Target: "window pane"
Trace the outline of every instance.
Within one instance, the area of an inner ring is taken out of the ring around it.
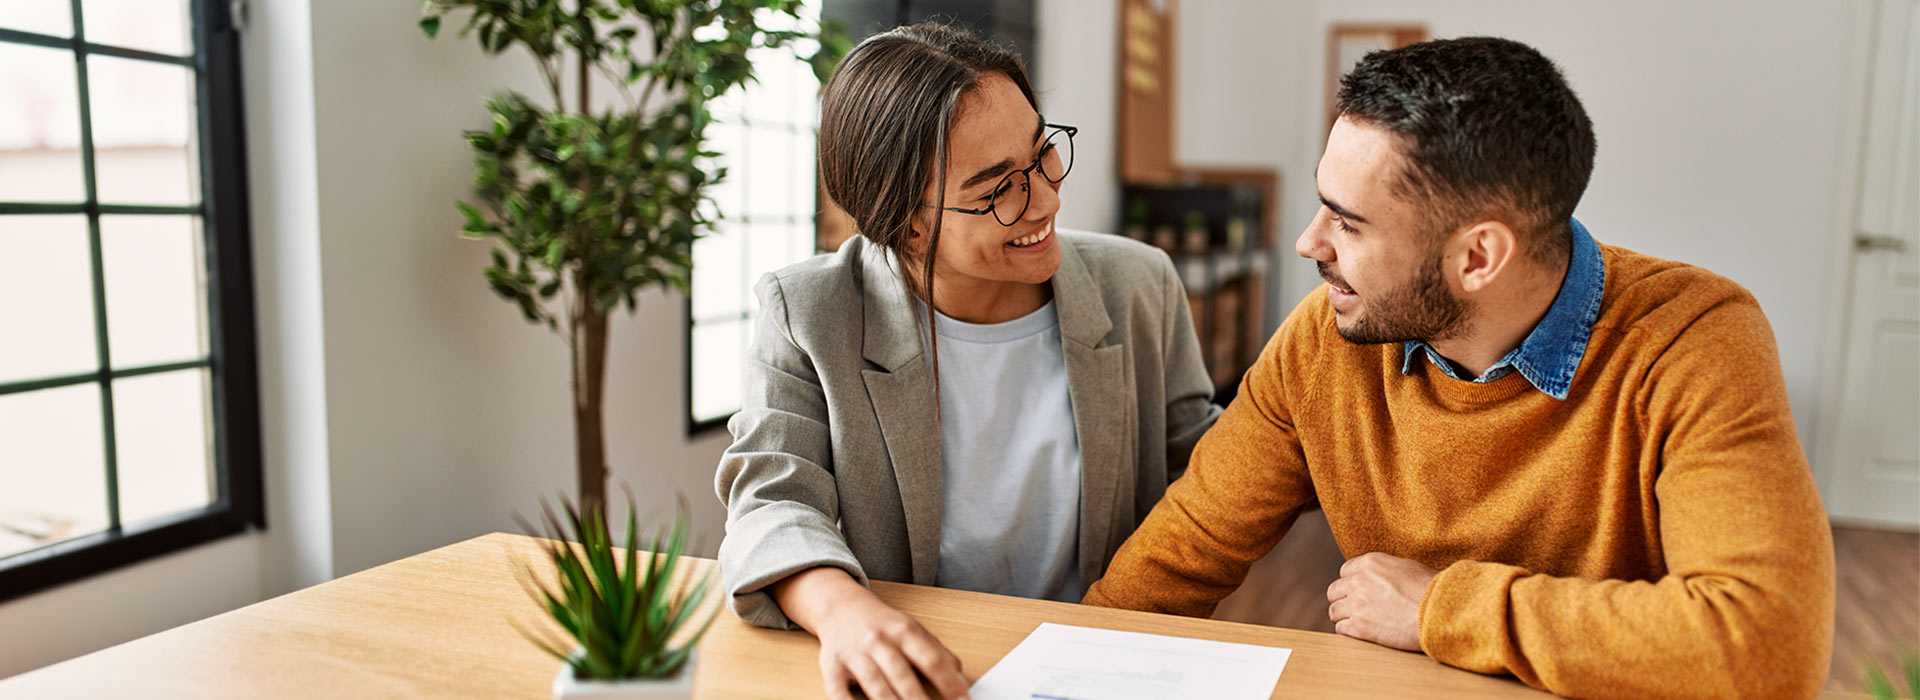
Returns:
[[[194,149],[193,74],[187,67],[91,55],[88,64],[98,197],[103,204],[192,204],[198,201],[198,175]]]
[[[817,123],[817,119],[820,85],[809,64],[794,61],[792,71],[792,94],[793,106],[787,117],[793,124],[811,127]]]
[[[816,170],[816,143],[810,130],[797,136],[793,141],[794,153],[792,172],[789,184],[792,188],[790,204],[793,214],[804,221],[811,237],[812,221],[819,209]]]
[[[78,94],[75,54],[71,51],[0,43],[0,202],[82,202],[85,198],[80,149]],[[39,3],[0,2],[8,6]]]
[[[151,519],[203,508],[214,500],[215,492],[207,401],[207,377],[204,370],[191,370],[117,380],[113,382],[117,464],[122,523],[130,528]]]
[[[785,123],[793,119],[792,113],[794,82],[791,67],[802,65],[787,48],[777,49],[756,49],[749,52],[749,58],[753,63],[757,81],[746,84],[744,95],[746,117],[750,122],[767,124]]]
[[[745,348],[748,326],[745,320],[696,325],[692,331],[693,404],[691,408],[694,418],[702,421],[724,416],[738,410],[742,400]]]
[[[111,360],[116,369],[199,359],[206,355],[206,294],[199,217],[177,215],[173,216],[102,216],[101,226]]]
[[[70,37],[72,33],[71,6],[66,2],[18,0],[8,0],[0,3],[0,27],[22,31],[61,37]]]
[[[84,216],[4,215],[0,217],[0,246],[8,259],[29,262],[11,266],[0,278],[0,299],[11,300],[0,305],[0,383],[90,372],[99,368],[94,334],[90,253]]]
[[[757,96],[753,106],[757,111],[748,115],[757,121],[777,122],[808,127],[814,123],[818,94],[820,86],[808,63],[798,60],[787,50],[765,52],[765,60],[755,64],[756,74],[762,82],[771,86],[777,82],[779,89],[769,90],[765,96]]]
[[[729,179],[707,192],[727,218],[721,231],[696,246],[692,301],[693,314],[691,374],[694,418],[704,421],[737,411],[746,368],[743,364],[758,302],[751,289],[761,276],[810,256],[814,245],[814,213],[818,206],[815,150],[818,84],[808,66],[787,49],[756,49],[749,54],[757,79],[710,105],[720,123],[710,133],[706,149],[724,154],[717,160],[729,166]],[[803,3],[799,22],[762,10],[763,25],[810,29],[817,25],[817,2]]]
[[[710,198],[723,216],[736,220],[744,214],[741,204],[741,182],[745,176],[739,167],[743,160],[738,156],[744,150],[744,138],[742,129],[734,122],[716,123],[709,127],[704,149],[722,154],[710,162],[710,167],[724,167],[729,170],[723,179],[705,188],[705,194]]]
[[[811,228],[787,223],[757,223],[744,226],[746,235],[747,273],[750,279],[757,280],[760,276],[804,259],[810,251],[811,239]],[[750,300],[753,310],[758,311],[758,299],[754,298]]]
[[[87,42],[177,55],[188,55],[191,44],[187,29],[187,0],[86,0],[83,4],[83,18]]]
[[[744,91],[752,86],[750,85],[737,87],[706,103],[711,114],[716,120],[720,120],[738,123],[744,108],[745,98]]]
[[[109,522],[107,514],[101,400],[97,384],[83,385],[0,396],[0,483],[6,486],[0,489],[0,557],[73,538],[103,531]]]
[[[756,124],[747,128],[747,141],[744,153],[735,161],[745,164],[735,169],[741,175],[746,199],[743,213],[755,218],[788,216],[792,210],[790,179],[793,175],[792,165],[794,133],[782,126],[764,126]]]
[[[692,314],[696,322],[720,315],[736,314],[744,309],[745,297],[751,295],[751,286],[758,278],[744,279],[741,224],[736,221],[721,222],[720,232],[698,239],[693,246],[694,263],[691,294]]]

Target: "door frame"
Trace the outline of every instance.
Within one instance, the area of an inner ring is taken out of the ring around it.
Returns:
[[[1874,23],[1877,2],[1899,3],[1913,0],[1851,0],[1847,1],[1849,46],[1839,138],[1836,142],[1832,202],[1824,318],[1822,323],[1821,368],[1813,437],[1804,443],[1824,505],[1833,522],[1885,527],[1882,521],[1834,515],[1831,509],[1835,479],[1842,477],[1838,436],[1844,400],[1847,343],[1852,327],[1853,278],[1857,259],[1854,240],[1861,184],[1870,74],[1876,54]]]

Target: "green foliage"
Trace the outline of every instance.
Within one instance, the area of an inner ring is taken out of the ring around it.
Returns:
[[[818,48],[808,60],[816,78],[822,85],[826,84],[840,60],[850,52],[854,46],[853,38],[844,23],[834,20],[826,20],[821,23],[821,32],[817,38]]]
[[[475,196],[480,206],[456,204],[466,218],[463,234],[475,238],[492,237],[500,243],[486,277],[496,293],[517,304],[528,320],[555,326],[556,320],[543,303],[560,293],[564,274],[598,313],[605,314],[624,301],[631,308],[638,290],[661,283],[686,290],[694,238],[712,223],[700,206],[709,176],[699,161],[699,150],[684,145],[696,130],[692,105],[684,100],[650,117],[612,112],[596,115],[546,112],[515,93],[502,93],[488,103],[493,129],[466,134],[475,156]]]
[[[1920,655],[1904,649],[1899,651],[1899,661],[1907,688],[1908,698],[1920,700]],[[1868,692],[1877,700],[1896,700],[1899,696],[1891,681],[1884,671],[1876,666],[1869,669],[1866,684]]]
[[[720,215],[703,189],[725,176],[724,169],[709,171],[702,145],[711,122],[708,102],[753,79],[749,50],[782,47],[824,72],[851,46],[837,27],[820,34],[801,29],[799,0],[425,0],[420,28],[428,38],[437,37],[443,17],[465,11],[460,37],[475,36],[485,52],[496,55],[518,46],[538,64],[547,88],[547,105],[512,91],[500,91],[487,103],[492,128],[465,134],[474,156],[474,202],[455,203],[465,218],[463,235],[498,242],[485,278],[496,294],[514,303],[528,320],[567,334],[588,314],[604,316],[623,303],[631,310],[640,291],[658,284],[687,291],[693,240],[711,229]],[[601,112],[564,109],[562,85],[569,58],[618,87],[621,106]],[[559,296],[566,296],[559,311],[547,305]]]
[[[524,583],[536,603],[571,637],[571,641],[545,637],[522,629],[522,633],[544,651],[570,665],[576,678],[605,680],[670,677],[679,672],[718,613],[714,606],[696,626],[694,621],[714,584],[710,575],[676,577],[687,542],[689,518],[685,501],[679,501],[670,534],[653,536],[649,556],[641,563],[633,500],[629,492],[624,548],[616,548],[603,507],[593,502],[580,509],[561,496],[564,518],[542,501],[546,557],[556,568],[555,586],[540,584],[529,566]]]

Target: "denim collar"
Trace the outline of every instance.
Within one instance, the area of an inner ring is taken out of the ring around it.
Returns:
[[[1561,289],[1546,314],[1522,343],[1473,381],[1477,383],[1491,382],[1504,376],[1510,371],[1517,371],[1540,391],[1559,400],[1565,400],[1592,333],[1592,328],[1599,315],[1605,284],[1606,269],[1598,244],[1579,221],[1571,220],[1572,256]],[[1464,373],[1422,340],[1409,340],[1403,344],[1402,375],[1411,373],[1420,350],[1451,378],[1460,379]]]

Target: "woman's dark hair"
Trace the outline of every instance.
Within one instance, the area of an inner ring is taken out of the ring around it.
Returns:
[[[921,275],[902,274],[911,291],[932,307],[933,264],[940,239],[941,216],[934,215],[923,252],[911,253],[912,223],[924,204],[945,207],[948,132],[956,105],[990,73],[1009,77],[1037,112],[1038,106],[1021,57],[961,29],[931,22],[898,27],[866,39],[845,56],[826,86],[822,100],[818,146],[819,166],[827,195],[850,215],[858,232],[872,242],[891,251],[903,261],[922,265]],[[932,202],[922,202],[929,184],[934,190]]]
[[[1565,264],[1571,248],[1570,218],[1590,179],[1596,148],[1593,127],[1577,96],[1552,61],[1524,43],[1499,38],[1472,37],[1424,42],[1397,49],[1370,53],[1341,80],[1337,107],[1340,114],[1400,135],[1400,151],[1408,164],[1399,181],[1404,195],[1424,198],[1439,214],[1436,228],[1450,229],[1489,213],[1507,213],[1509,225],[1528,240],[1536,261]]]

